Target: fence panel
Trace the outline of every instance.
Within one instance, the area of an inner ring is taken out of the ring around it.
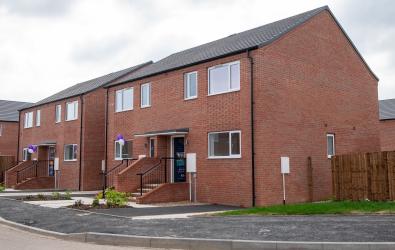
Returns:
[[[15,164],[15,157],[13,156],[6,156],[0,155],[0,183],[3,183],[4,181],[5,175],[5,171],[14,166]]]
[[[395,151],[389,152],[382,152],[362,153],[333,156],[331,161],[332,171],[333,194],[336,200],[363,200],[367,199],[380,201],[381,200],[395,200]]]

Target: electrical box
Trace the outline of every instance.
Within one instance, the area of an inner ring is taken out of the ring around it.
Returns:
[[[54,170],[57,171],[59,170],[59,158],[57,157],[55,158],[54,159]]]
[[[290,172],[290,168],[289,157],[281,157],[281,173],[284,174],[289,174]]]
[[[187,172],[190,173],[195,173],[196,171],[196,153],[188,153],[186,154],[187,168]]]
[[[104,173],[106,169],[105,168],[105,160],[102,160],[101,165],[101,169],[103,173]]]

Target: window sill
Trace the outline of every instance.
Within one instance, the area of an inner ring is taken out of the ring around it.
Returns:
[[[150,105],[146,106],[140,106],[141,109],[148,108],[150,108],[152,106]]]
[[[210,94],[209,92],[208,96],[212,96],[224,94],[229,93],[240,91],[240,87],[239,89],[237,89],[221,92]]]
[[[216,156],[218,157],[214,156],[209,156],[211,157],[206,158],[210,160],[221,159],[241,159],[241,156]]]
[[[198,98],[197,96],[194,97],[184,98],[185,101],[194,100]]]
[[[68,121],[75,121],[79,119],[77,118],[73,119],[64,120],[67,122]]]
[[[120,113],[130,111],[134,110],[133,109],[132,107],[131,109],[127,109],[123,110],[115,111],[115,113]]]
[[[71,160],[64,160],[64,162],[76,162],[77,160],[78,159],[75,159]]]

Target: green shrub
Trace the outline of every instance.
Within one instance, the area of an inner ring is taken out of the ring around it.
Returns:
[[[64,195],[64,199],[69,200],[73,199],[71,197],[71,192],[67,190],[66,190]]]
[[[52,199],[55,200],[60,200],[61,198],[61,196],[59,192],[53,192],[52,195]]]
[[[77,207],[81,207],[83,204],[81,200],[77,200],[74,202],[74,206]]]
[[[32,200],[35,198],[31,195],[27,195],[24,199],[25,200]]]
[[[46,197],[42,194],[37,194],[37,199],[40,200],[46,200]]]
[[[0,185],[0,192],[3,192],[5,189],[6,188],[2,185]]]
[[[103,199],[103,192],[101,192],[97,194],[95,198],[96,199],[101,200],[99,199]]]
[[[92,207],[99,207],[100,203],[99,204],[99,199],[95,198],[92,202]]]
[[[118,192],[112,189],[107,189],[106,192],[106,205],[109,207],[118,207],[125,206],[127,203],[127,199],[126,194],[122,192]]]

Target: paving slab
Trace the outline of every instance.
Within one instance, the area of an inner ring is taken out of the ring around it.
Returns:
[[[140,220],[134,220],[130,218],[121,218],[100,214],[91,214],[64,208],[54,209],[28,204],[18,201],[0,198],[0,217],[22,224],[62,233],[75,233],[94,232],[108,234],[114,234],[157,237],[243,240],[266,241],[298,241],[321,242],[395,242],[395,216],[382,215],[352,216],[247,216],[226,217],[201,216],[184,219]]]

